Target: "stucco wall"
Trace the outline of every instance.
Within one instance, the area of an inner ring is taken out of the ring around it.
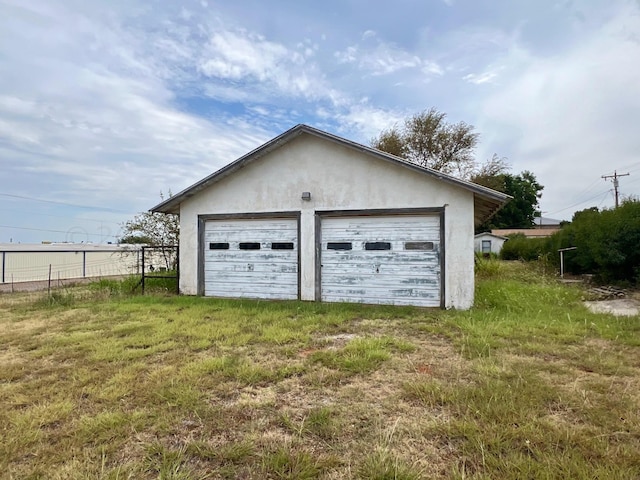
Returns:
[[[445,207],[445,306],[466,309],[472,305],[474,289],[473,238],[473,194],[466,190],[332,142],[305,133],[286,144],[183,202],[180,211],[180,245],[181,291],[186,294],[197,294],[197,268],[198,248],[197,215],[202,214],[217,214],[292,211],[301,211],[301,296],[303,300],[315,300],[315,210],[321,210]],[[302,201],[301,194],[304,190],[311,192],[312,201]]]

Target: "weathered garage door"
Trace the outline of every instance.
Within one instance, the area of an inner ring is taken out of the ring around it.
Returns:
[[[204,245],[204,292],[206,296],[262,298],[269,299],[298,299],[298,230],[297,219],[243,219],[241,220],[210,220],[205,222]]]
[[[399,215],[379,217],[329,217],[321,219],[321,299],[325,301],[427,306],[441,307],[440,216],[407,216]]]

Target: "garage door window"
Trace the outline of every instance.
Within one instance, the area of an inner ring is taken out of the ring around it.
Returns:
[[[213,243],[209,243],[209,249],[212,250],[228,250],[229,248],[229,243],[225,242],[215,242]]]
[[[434,249],[434,243],[432,242],[424,242],[416,241],[414,242],[405,242],[405,250],[428,251],[433,251]]]
[[[243,242],[239,243],[239,249],[242,250],[260,250],[261,246],[262,245],[258,242]]]
[[[275,242],[271,244],[271,249],[274,250],[293,250],[294,246],[293,242]]]
[[[352,250],[352,243],[350,242],[328,242],[327,247],[328,250]]]
[[[366,242],[365,245],[365,250],[391,250],[391,243],[389,242]]]

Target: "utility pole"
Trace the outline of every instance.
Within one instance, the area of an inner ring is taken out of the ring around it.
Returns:
[[[622,176],[627,176],[631,175],[629,173],[621,174],[617,174],[617,170],[616,172],[615,170],[613,175],[603,175],[602,178],[606,180],[610,178],[613,178],[614,191],[615,195],[615,208],[618,208],[619,204],[619,183],[618,178]]]

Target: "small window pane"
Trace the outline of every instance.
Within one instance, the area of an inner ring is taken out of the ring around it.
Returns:
[[[405,242],[405,250],[413,250],[426,251],[430,251],[434,250],[434,243],[432,242]]]
[[[327,247],[328,250],[352,250],[352,243],[350,242],[328,242]]]
[[[271,244],[272,251],[273,250],[293,250],[294,246],[293,242],[285,242],[275,243],[275,242]]]
[[[242,250],[258,250],[261,248],[261,244],[258,242],[243,242],[239,243],[239,249]]]
[[[365,250],[391,250],[391,243],[389,242],[366,242],[365,245]]]
[[[491,251],[491,240],[482,240],[482,253],[490,253]]]
[[[229,248],[229,243],[225,242],[218,242],[214,243],[209,243],[209,249],[212,250],[228,250]]]

